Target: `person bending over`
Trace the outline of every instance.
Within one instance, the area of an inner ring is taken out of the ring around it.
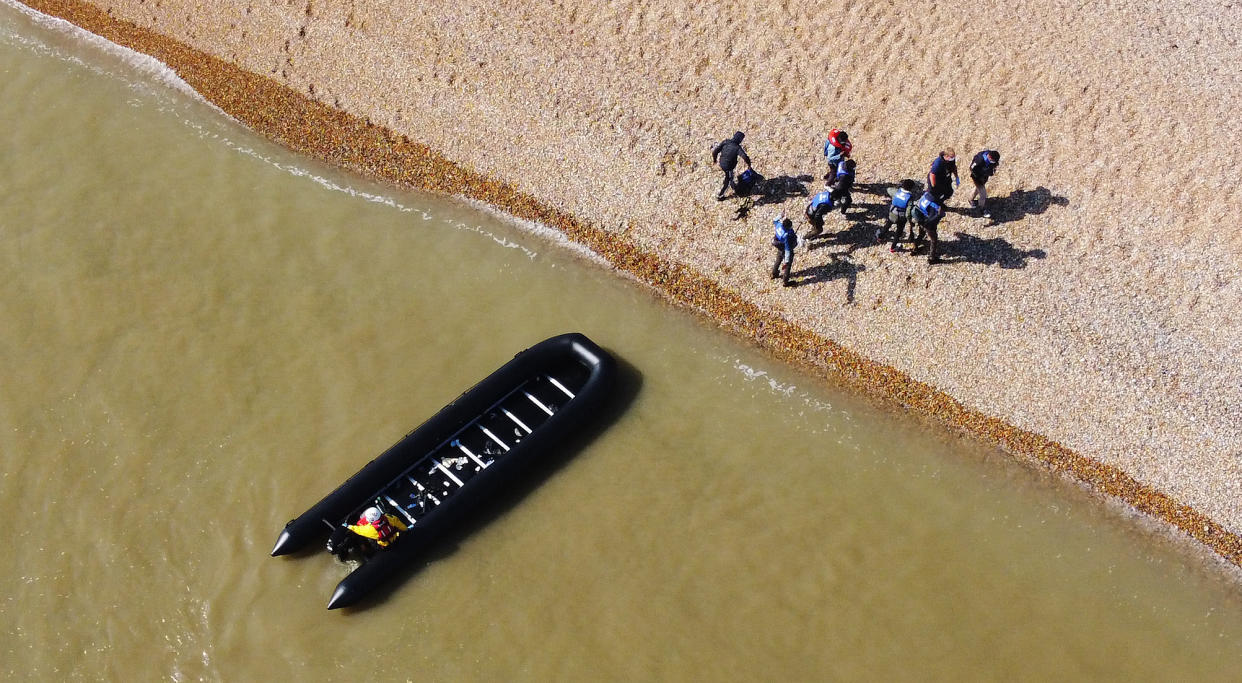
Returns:
[[[738,131],[729,139],[723,140],[712,149],[712,156],[713,162],[717,163],[725,175],[716,200],[723,200],[728,189],[732,185],[736,193],[736,185],[734,179],[734,172],[739,157],[745,162],[747,169],[751,168],[751,162],[741,144],[745,136],[743,132]]]
[[[808,222],[811,226],[811,230],[806,233],[805,239],[810,239],[818,237],[823,233],[824,218],[834,207],[831,188],[831,183],[826,183],[824,189],[814,195],[808,203],[804,212]]]
[[[914,226],[918,227],[918,234],[914,237],[912,253],[919,250],[924,239],[928,238],[930,245],[928,264],[940,262],[939,255],[938,224],[944,215],[944,207],[930,190],[923,194],[915,204],[910,213],[910,218]]]
[[[914,196],[917,186],[913,180],[905,178],[897,188],[889,187],[887,192],[891,198],[889,209],[884,225],[876,233],[876,239],[877,243],[883,240],[891,226],[895,226],[890,247],[890,252],[897,252],[898,244],[903,238],[911,210],[915,203]]]

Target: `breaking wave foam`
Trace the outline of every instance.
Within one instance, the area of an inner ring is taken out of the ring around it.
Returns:
[[[122,79],[132,87],[143,89],[152,84],[163,86],[206,106],[233,123],[243,125],[200,94],[167,65],[150,56],[112,42],[62,19],[39,12],[14,0],[0,0],[0,5],[20,13],[40,29],[65,37],[118,60],[131,73],[118,73],[82,58],[72,52],[28,36],[10,27],[0,26],[0,39],[66,61],[100,75]],[[285,162],[252,146],[236,141],[225,132],[212,131],[210,126],[185,116],[182,121],[200,136],[218,142],[238,153],[249,156],[293,176],[308,179],[323,188],[413,214],[425,221],[435,220],[436,216],[426,210],[404,204],[390,196],[364,191],[316,173],[298,164]],[[520,219],[483,202],[457,195],[458,200],[492,217],[514,226],[526,233],[551,242],[595,263],[607,266],[606,260],[588,248],[572,241],[564,233],[544,224]],[[503,248],[521,250],[528,258],[535,259],[540,252],[473,222],[444,218],[441,223],[456,229],[474,232],[487,237]]]

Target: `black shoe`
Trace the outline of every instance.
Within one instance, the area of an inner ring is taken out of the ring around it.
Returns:
[[[724,194],[719,194],[715,197],[717,201],[722,201],[726,198]]]

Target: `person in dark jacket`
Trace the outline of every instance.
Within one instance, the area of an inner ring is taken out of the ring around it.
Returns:
[[[717,196],[717,200],[724,200],[726,192],[730,186],[734,187],[735,193],[737,188],[733,177],[739,155],[745,163],[747,168],[751,168],[751,162],[741,144],[745,133],[738,131],[729,139],[723,140],[712,149],[712,156],[713,162],[717,163],[724,173],[723,183]]]
[[[852,159],[844,159],[838,163],[835,172],[835,176],[832,182],[832,197],[835,205],[840,207],[842,215],[846,214],[848,208],[852,203],[852,189],[855,177],[856,162]]]
[[[956,162],[955,152],[953,148],[945,148],[932,163],[928,176],[928,189],[942,204],[953,195],[955,184],[960,184]]]
[[[794,251],[798,243],[798,238],[796,232],[793,228],[793,223],[783,211],[773,222],[774,230],[772,245],[776,250],[776,259],[771,272],[771,279],[781,278],[783,286],[787,287],[792,286],[789,279],[792,266]]]
[[[971,205],[980,209],[984,217],[991,216],[986,207],[988,197],[985,186],[988,180],[995,172],[999,164],[1000,154],[993,150],[983,150],[976,154],[970,165],[969,172],[975,188],[970,200]]]

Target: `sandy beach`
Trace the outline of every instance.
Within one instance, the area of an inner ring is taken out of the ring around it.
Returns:
[[[788,359],[926,418],[996,443],[1174,525],[1235,565],[1242,566],[1242,286],[1242,236],[1223,219],[1242,198],[1228,169],[1242,154],[1242,7],[1219,0],[1154,5],[1123,1],[1098,7],[1053,0],[1022,0],[993,7],[927,1],[704,6],[673,0],[618,4],[489,2],[212,2],[210,7],[168,0],[33,0],[26,4],[169,63],[192,87],[249,126],[298,149],[391,182],[479,199],[561,230],[666,295]],[[956,148],[963,180],[939,229],[946,262],[937,265],[873,242],[891,183],[920,178],[943,147]],[[798,247],[790,289],[769,280],[771,220],[781,209],[800,219],[808,197],[822,186],[824,137],[834,126],[849,130],[859,170],[853,215],[827,217],[828,238]],[[720,179],[709,149],[739,129],[756,168],[782,189],[757,198],[714,200]],[[969,158],[985,147],[1002,153],[989,220],[967,210]]]

